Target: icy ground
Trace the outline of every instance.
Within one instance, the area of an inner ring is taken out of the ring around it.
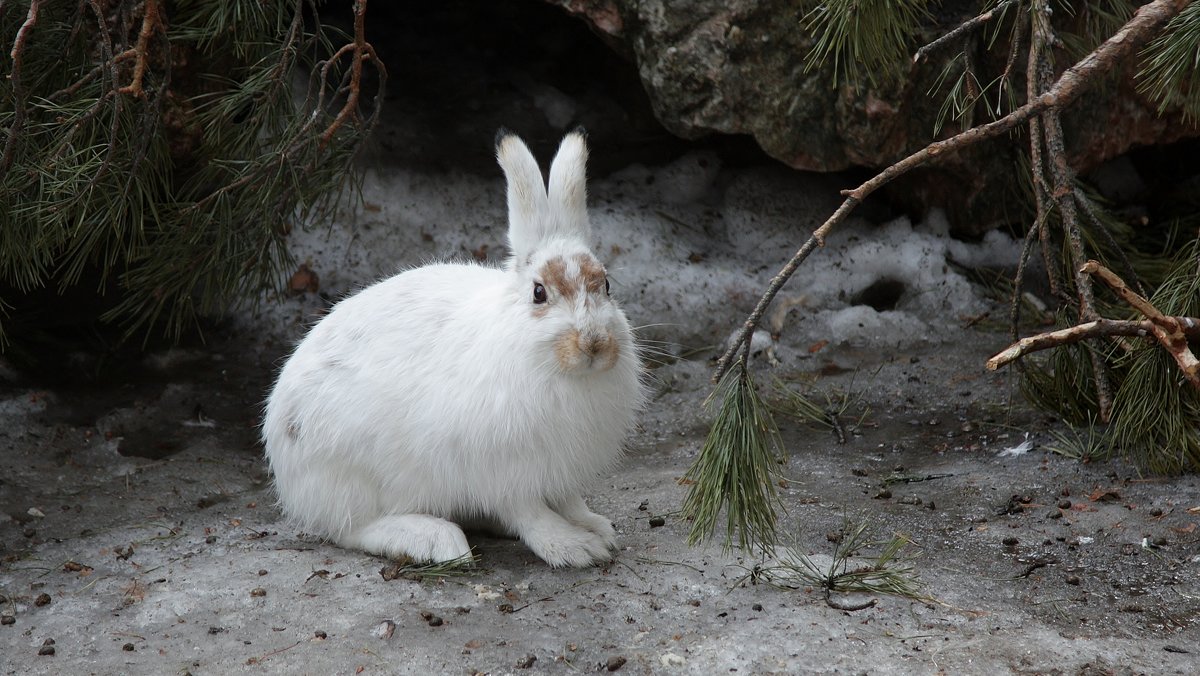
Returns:
[[[837,182],[767,167],[725,168],[717,155],[698,151],[659,167],[633,166],[592,179],[590,205],[600,254],[631,320],[654,352],[654,393],[622,468],[599,481],[589,503],[616,524],[623,548],[612,565],[582,570],[550,570],[517,542],[474,535],[481,565],[460,578],[384,580],[385,560],[317,542],[280,526],[255,434],[257,413],[278,362],[312,319],[336,297],[404,267],[450,257],[500,264],[505,243],[501,174],[435,173],[381,164],[368,173],[363,204],[328,226],[295,232],[294,254],[319,276],[319,290],[274,300],[240,316],[207,347],[158,353],[111,383],[51,390],[11,374],[0,390],[0,673],[565,673],[618,670],[622,673],[1195,673],[1200,595],[1197,526],[1200,498],[1196,480],[1141,477],[1124,463],[1082,464],[1045,450],[1059,424],[1022,406],[1009,375],[986,373],[982,362],[1006,344],[999,321],[1006,311],[966,280],[964,267],[1013,265],[1018,247],[1001,233],[973,245],[953,240],[937,212],[922,222],[848,223],[811,257],[785,291],[770,327],[782,337],[755,366],[761,383],[776,379],[819,393],[854,393],[847,440],[778,415],[785,443],[782,531],[799,551],[826,562],[842,519],[865,517],[882,537],[907,533],[926,599],[875,596],[876,606],[854,612],[831,608],[818,589],[780,590],[745,578],[757,559],[684,544],[688,525],[675,513],[687,488],[679,482],[704,442],[710,359],[794,248],[836,207]],[[1032,451],[1002,457],[1029,434]]]

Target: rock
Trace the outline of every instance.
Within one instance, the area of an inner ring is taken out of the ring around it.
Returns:
[[[732,0],[720,4],[699,0],[545,0],[586,21],[605,42],[634,61],[657,118],[671,132],[689,140],[713,133],[750,135],[767,154],[797,169],[827,172],[861,166],[879,170],[935,140],[934,131],[944,94],[929,95],[957,47],[936,51],[911,68],[905,81],[889,84],[832,87],[831,65],[805,72],[803,56],[811,50],[814,41],[802,27],[803,7],[787,0]],[[1013,167],[1027,147],[1024,136],[1009,142],[996,138],[940,160],[935,165],[915,170],[888,187],[891,197],[911,208],[943,206],[960,234],[978,235],[1003,222],[1006,193],[1019,187]],[[1137,94],[1127,68],[1119,84],[1088,90],[1087,105],[1073,107],[1063,119],[1072,166],[1081,174],[1138,146],[1168,143],[1200,134],[1200,127],[1184,124],[1177,109],[1158,116],[1154,103]],[[941,35],[976,13],[981,3],[956,3],[919,32],[912,49]],[[985,79],[1003,71],[1008,49],[1001,38],[989,52],[982,41],[974,41],[975,63]],[[1060,71],[1076,59],[1060,50],[1055,56]],[[941,137],[951,135],[957,127],[947,123]],[[986,111],[976,110],[975,122],[985,121]]]

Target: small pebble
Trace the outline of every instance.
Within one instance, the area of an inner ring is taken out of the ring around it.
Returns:
[[[515,667],[519,669],[527,669],[532,668],[537,659],[535,655],[531,654],[528,654],[516,662]]]
[[[318,630],[314,632],[314,638],[321,640],[325,640],[327,637],[326,631]]]
[[[752,609],[755,611],[763,611],[763,607],[760,603],[756,603],[752,605]]]
[[[1162,547],[1168,545],[1168,540],[1164,537],[1160,536],[1153,539],[1152,544],[1156,546]]]
[[[1162,516],[1163,510],[1158,507],[1154,507],[1149,512],[1151,516],[1156,517]]]
[[[1019,544],[1019,540],[1015,537],[1010,536],[1003,539],[1003,544],[1008,547],[1014,547]]]
[[[265,597],[267,594],[266,590],[260,587],[252,589],[249,593],[251,597]]]
[[[225,631],[224,627],[210,626],[208,629],[208,633],[211,635],[219,634]]]
[[[432,616],[427,620],[428,626],[435,627],[441,626],[445,623],[442,618],[437,616]]]
[[[638,506],[638,511],[645,511],[648,509],[649,501],[647,500],[642,500]]]
[[[208,535],[205,540],[206,544],[214,544],[217,540],[217,536],[213,535]]]
[[[656,528],[665,525],[665,518],[661,516],[656,516],[649,519],[649,526],[652,528]]]
[[[1070,509],[1073,503],[1069,500],[1065,499],[1060,501],[1059,501],[1057,505],[1059,509]]]
[[[53,645],[44,645],[39,648],[38,655],[41,656],[51,656],[55,655],[56,650]]]
[[[611,672],[616,671],[626,664],[627,660],[624,656],[611,656],[606,662],[606,669]]]
[[[35,606],[42,607],[50,604],[52,600],[49,594],[43,592],[36,597],[34,601]]]
[[[1053,511],[1047,514],[1047,518],[1054,519],[1058,519],[1062,518],[1062,511]]]
[[[892,496],[891,490],[884,488],[879,491],[874,497],[874,499],[890,499]]]
[[[123,651],[131,652],[135,650],[135,647],[133,643],[125,643],[122,647]]]
[[[269,572],[265,569],[261,569],[257,572],[259,576],[266,576]]]
[[[11,615],[4,615],[0,617],[0,625],[6,626],[15,624],[15,616]]]
[[[1080,579],[1077,575],[1073,575],[1069,575],[1065,578],[1065,582],[1070,585],[1080,585]]]
[[[374,629],[373,634],[378,638],[386,640],[393,637],[396,627],[395,621],[390,620],[386,620],[382,622]]]

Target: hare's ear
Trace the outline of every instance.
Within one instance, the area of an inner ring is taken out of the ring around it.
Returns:
[[[509,239],[511,254],[520,266],[544,236],[548,213],[547,195],[540,168],[529,150],[519,137],[502,128],[496,135],[496,147],[497,159],[505,175],[507,183],[507,200],[509,220]]]
[[[585,131],[580,127],[564,137],[550,167],[548,198],[553,221],[559,234],[580,239],[586,244],[590,244],[591,236],[586,204],[586,165],[588,154]]]

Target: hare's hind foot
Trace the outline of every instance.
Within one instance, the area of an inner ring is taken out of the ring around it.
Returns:
[[[420,562],[444,562],[470,555],[470,548],[462,529],[454,523],[441,518],[423,514],[400,514],[380,517],[340,538],[338,542],[343,546],[361,549],[370,553],[392,558],[408,557]]]

